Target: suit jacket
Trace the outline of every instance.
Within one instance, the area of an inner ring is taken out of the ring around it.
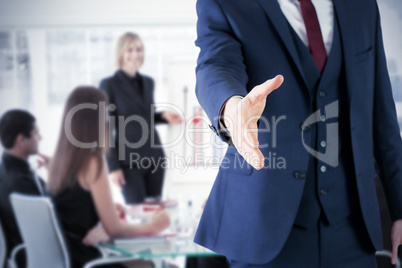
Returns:
[[[18,225],[9,199],[9,195],[14,192],[32,195],[41,195],[34,180],[34,176],[29,167],[27,162],[12,156],[6,153],[4,153],[2,157],[2,161],[0,164],[0,220],[3,226],[6,238],[7,252],[8,257],[14,247],[22,243],[23,242],[20,234]],[[25,254],[22,258],[20,253],[18,255],[18,260],[19,266],[24,267],[25,265]],[[44,190],[44,183],[41,179],[42,186]]]
[[[280,73],[285,79],[281,87],[269,95],[262,116],[270,121],[272,129],[259,133],[259,145],[269,145],[260,149],[266,158],[271,156],[271,161],[265,161],[266,167],[258,171],[245,163],[234,147],[229,147],[211,192],[196,234],[195,242],[232,259],[250,263],[267,263],[276,257],[286,241],[295,219],[303,191],[305,181],[297,171],[307,170],[309,154],[302,144],[300,126],[313,112],[314,107],[291,34],[289,25],[276,0],[197,0],[198,21],[197,26],[198,36],[196,43],[200,50],[196,71],[197,79],[196,90],[197,98],[211,120],[213,129],[223,140],[227,139],[219,130],[219,115],[222,107],[228,98],[235,95],[244,96],[255,86]],[[350,127],[356,181],[361,211],[372,242],[376,249],[382,248],[381,229],[374,179],[377,172],[383,182],[392,220],[402,219],[402,144],[385,57],[378,9],[375,0],[334,0],[334,6],[339,22],[343,52],[349,109]],[[304,142],[312,148],[311,133],[305,132]],[[273,131],[271,118],[277,120],[282,116],[286,116]],[[285,168],[273,165],[275,155],[276,163],[285,161]]]
[[[143,97],[133,88],[127,76],[121,70],[117,70],[113,76],[103,79],[100,84],[100,89],[104,91],[108,95],[109,103],[116,105],[116,110],[109,112],[110,116],[114,118],[116,123],[114,137],[115,147],[110,148],[107,159],[110,171],[119,169],[130,166],[130,154],[136,153],[143,157],[163,157],[163,152],[161,142],[153,124],[151,123],[167,123],[161,116],[161,113],[155,113],[152,107],[154,103],[153,95],[154,93],[154,83],[153,78],[137,73],[141,80]],[[136,148],[130,148],[125,142],[135,145]]]

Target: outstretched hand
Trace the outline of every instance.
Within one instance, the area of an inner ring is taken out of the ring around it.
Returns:
[[[255,86],[244,98],[236,97],[236,96],[229,99],[226,103],[222,112],[224,123],[230,133],[234,145],[238,151],[248,163],[258,170],[264,166],[264,157],[259,148],[258,133],[258,128],[257,123],[261,116],[266,106],[266,98],[271,92],[280,87],[284,80],[283,75],[277,75],[275,78],[268,80],[262,84]]]
[[[166,111],[162,113],[162,118],[166,120],[169,124],[180,124],[184,122],[184,119],[176,112],[170,111]]]

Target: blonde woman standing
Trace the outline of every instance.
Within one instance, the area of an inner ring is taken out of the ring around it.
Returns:
[[[118,70],[110,77],[103,79],[100,84],[100,88],[108,95],[111,104],[117,108],[109,113],[116,119],[116,125],[114,139],[115,147],[110,148],[108,159],[109,172],[113,182],[122,190],[126,203],[142,203],[147,197],[160,198],[164,179],[164,154],[159,136],[154,127],[155,123],[167,123],[178,124],[182,121],[179,115],[173,112],[155,113],[153,109],[154,97],[154,82],[152,78],[138,72],[144,61],[144,45],[138,34],[129,32],[121,36],[116,46],[116,63]]]

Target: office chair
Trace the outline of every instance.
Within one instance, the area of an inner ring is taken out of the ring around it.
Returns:
[[[39,196],[32,196],[14,193],[9,196],[10,198],[22,237],[25,244],[27,255],[27,268],[45,267],[60,268],[71,268],[69,255],[63,234],[56,216],[55,210],[50,198]],[[86,264],[85,268],[89,268],[104,264],[118,263],[134,259],[130,257],[114,256],[111,258],[100,258],[92,261]]]
[[[378,201],[379,205],[383,235],[384,246],[384,250],[376,252],[377,262],[378,268],[401,268],[401,260],[399,257],[395,266],[391,264],[391,259],[392,255],[391,251],[392,249],[391,234],[392,221],[389,214],[388,208],[382,186],[381,182],[378,176],[376,176],[375,181]],[[399,248],[399,256],[401,256],[402,248]]]
[[[0,268],[3,268],[5,263],[6,257],[6,245],[5,238],[2,227],[1,222],[0,220]]]
[[[16,258],[19,251],[25,248],[25,244],[21,244],[17,246],[12,250],[10,258],[7,262],[6,258],[7,248],[3,227],[0,220],[0,268],[17,268],[16,262]]]
[[[389,266],[387,264],[387,267],[389,267],[401,268],[401,262],[399,258],[398,257],[397,262],[394,267],[393,265],[392,267],[391,260],[392,256],[392,252],[388,250],[381,250],[383,251],[378,251],[376,252],[377,262],[379,268],[385,267],[386,266],[382,263],[379,263],[379,258],[384,257],[385,257],[388,262],[389,262]]]

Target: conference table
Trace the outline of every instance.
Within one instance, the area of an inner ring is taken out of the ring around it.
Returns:
[[[121,262],[140,259],[145,260],[152,260],[157,268],[164,268],[168,266],[166,259],[168,259],[185,256],[186,257],[202,257],[221,256],[193,242],[193,241],[200,214],[201,213],[192,213],[188,207],[183,208],[176,205],[171,205],[164,208],[170,213],[172,223],[169,229],[162,233],[156,236],[118,239],[103,243],[98,244],[98,248],[107,253],[101,260],[97,260],[102,264],[113,263],[117,261]],[[147,213],[143,213],[145,206],[131,207],[131,211],[127,214],[131,215],[130,222],[142,222],[146,221]],[[96,260],[88,264],[85,268],[94,267]],[[146,209],[150,216],[152,209],[150,210]],[[138,211],[141,211],[141,216],[138,215]]]

